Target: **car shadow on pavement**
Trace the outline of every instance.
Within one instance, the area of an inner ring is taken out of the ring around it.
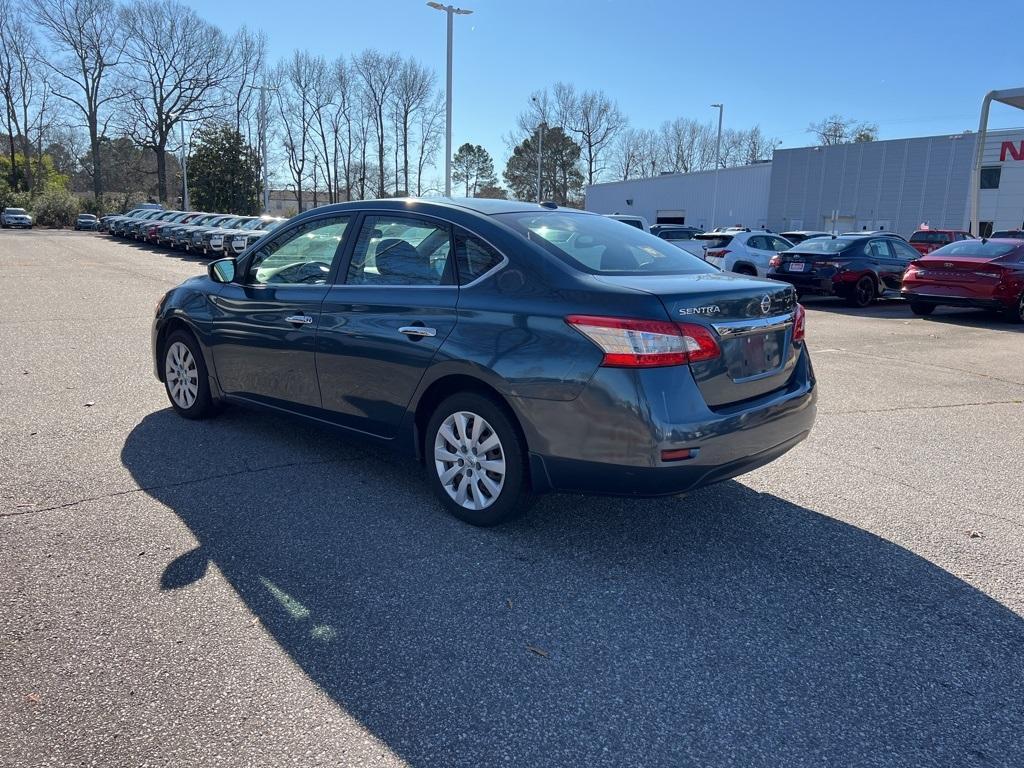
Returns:
[[[893,765],[1011,765],[1024,757],[1024,620],[926,559],[865,531],[732,481],[678,499],[642,500],[550,496],[521,521],[497,529],[477,530],[446,516],[434,501],[415,463],[301,423],[230,408],[212,422],[187,422],[167,410],[148,415],[127,437],[121,459],[143,490],[175,512],[200,542],[194,550],[172,554],[152,599],[198,581],[215,565],[284,651],[338,704],[412,765]]]
[[[1020,333],[1024,332],[1024,325],[1007,321],[998,312],[984,310],[949,307],[937,307],[933,314],[926,317],[917,317],[911,312],[909,303],[900,298],[887,298],[879,300],[865,308],[850,307],[843,300],[830,297],[805,297],[801,299],[806,309],[823,311],[835,314],[895,320],[904,319],[917,323],[938,322],[944,324],[981,328],[989,330]]]

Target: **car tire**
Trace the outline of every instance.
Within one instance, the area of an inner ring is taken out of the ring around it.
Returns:
[[[172,407],[179,415],[189,419],[202,419],[214,415],[217,409],[210,390],[208,374],[200,345],[192,334],[183,330],[178,330],[171,333],[165,341],[161,356],[161,361],[165,390]]]
[[[910,307],[913,314],[917,316],[927,316],[932,314],[936,307],[934,304],[928,304],[916,302],[911,302]]]
[[[424,454],[428,480],[435,494],[448,512],[465,523],[480,527],[491,527],[511,520],[523,514],[532,503],[526,446],[512,415],[504,406],[488,396],[474,392],[461,392],[447,398],[436,407],[428,423],[425,435]]]
[[[864,308],[870,305],[876,298],[877,292],[874,279],[868,275],[863,275],[856,283],[846,298],[847,303],[851,306],[857,308]]]
[[[1006,309],[1004,313],[1004,316],[1007,321],[1014,323],[1024,323],[1024,292],[1018,297],[1015,305]]]
[[[757,277],[757,270],[754,268],[744,264],[741,264],[736,266],[733,270],[730,270],[735,274]]]

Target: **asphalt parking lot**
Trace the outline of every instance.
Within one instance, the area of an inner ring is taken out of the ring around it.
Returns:
[[[979,313],[944,310],[921,320],[896,300],[855,312],[831,300],[808,300],[808,335],[820,384],[819,417],[811,438],[780,460],[750,475],[680,498],[645,501],[550,495],[524,520],[495,530],[472,529],[440,512],[413,462],[286,419],[229,408],[213,422],[191,423],[174,416],[150,368],[149,329],[155,303],[166,289],[204,268],[204,262],[89,233],[3,232],[0,250],[0,765],[371,765],[1020,766],[1024,757],[1024,330]]]

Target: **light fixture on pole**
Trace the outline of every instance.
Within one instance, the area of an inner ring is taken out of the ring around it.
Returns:
[[[720,153],[723,115],[723,104],[718,103],[710,105],[719,110],[716,146],[714,188],[711,227],[716,227],[718,187],[720,164]]]
[[[453,36],[453,15],[472,15],[472,10],[457,8],[451,5],[446,5],[436,2],[427,2],[428,7],[447,13],[447,60],[446,83],[446,134],[445,183],[445,196],[450,197],[451,193],[452,130],[452,58]]]

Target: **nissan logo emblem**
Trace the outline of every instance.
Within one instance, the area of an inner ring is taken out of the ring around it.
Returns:
[[[760,302],[760,306],[762,314],[768,314],[771,309],[771,297],[768,295],[764,295]]]

